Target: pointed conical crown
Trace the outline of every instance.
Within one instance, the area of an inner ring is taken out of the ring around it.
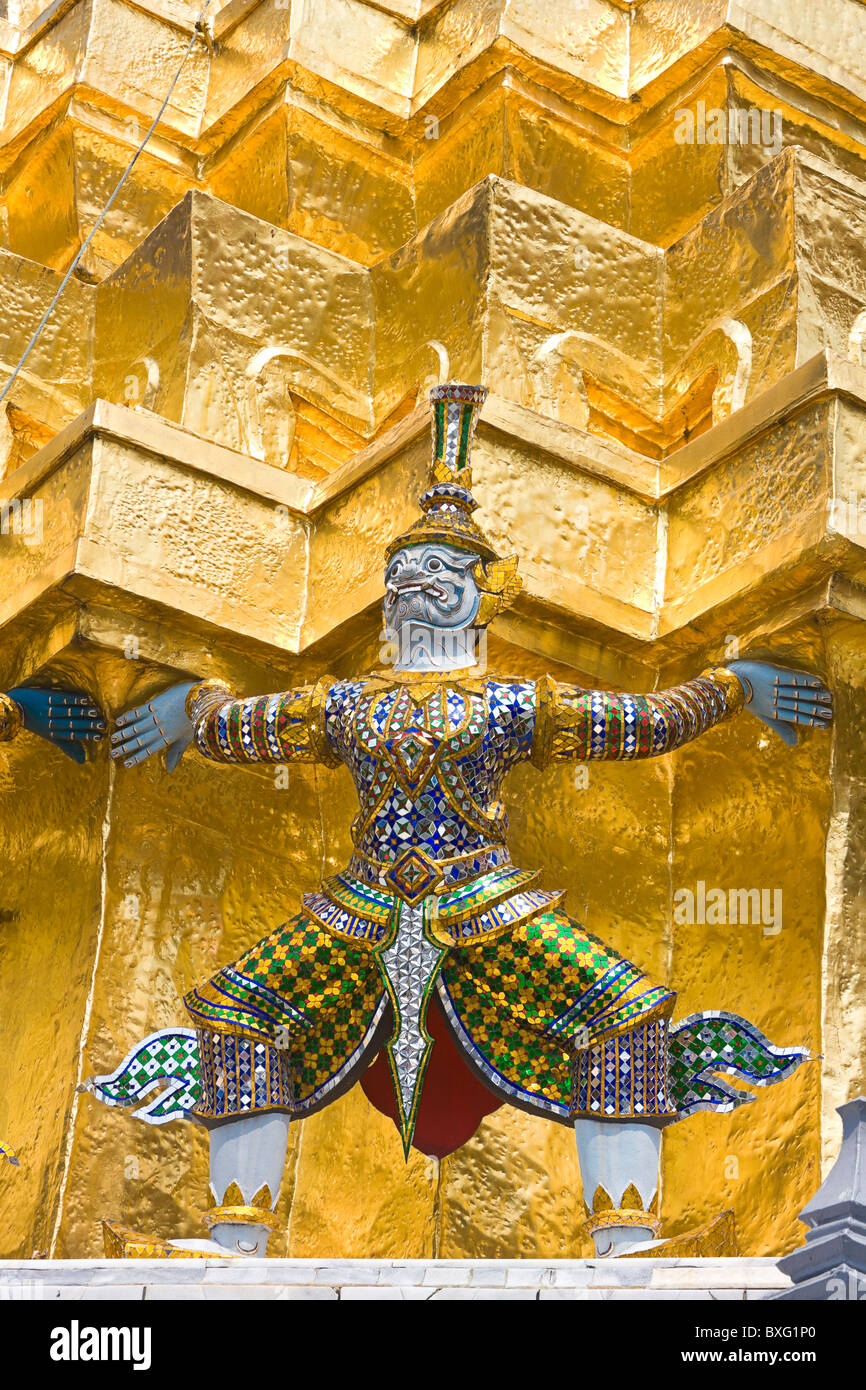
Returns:
[[[428,541],[449,544],[476,552],[487,560],[499,559],[495,548],[471,516],[477,505],[471,493],[471,445],[481,407],[488,393],[485,387],[453,382],[434,387],[429,394],[433,413],[430,485],[419,499],[422,515],[407,532],[390,543],[386,551],[386,563],[401,547]]]

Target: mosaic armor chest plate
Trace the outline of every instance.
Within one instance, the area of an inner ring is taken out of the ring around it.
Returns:
[[[349,939],[385,948],[393,938],[396,904],[425,904],[426,936],[441,946],[450,946],[508,929],[558,901],[562,895],[530,888],[536,874],[514,868],[505,842],[507,819],[499,795],[502,778],[512,764],[530,753],[534,721],[534,683],[444,682],[440,679],[403,684],[376,682],[335,683],[325,698],[324,719],[328,740],[352,773],[361,807],[352,827],[355,852],[345,871],[325,881],[318,893],[304,895],[305,906],[329,929]]]
[[[508,820],[498,796],[502,777],[521,750],[508,746],[491,723],[488,692],[483,683],[457,687],[439,682],[434,685],[404,685],[363,691],[355,705],[344,714],[335,739],[354,778],[361,809],[353,825],[353,839],[360,852],[381,862],[393,862],[410,845],[420,845],[433,859],[444,859],[504,843]],[[534,689],[528,685],[524,691],[527,731],[530,739]]]

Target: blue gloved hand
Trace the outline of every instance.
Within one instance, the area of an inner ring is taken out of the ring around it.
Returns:
[[[166,756],[166,770],[172,772],[192,739],[193,727],[185,708],[187,694],[197,681],[186,681],[171,686],[145,704],[131,709],[115,719],[116,730],[111,736],[111,756],[115,759],[122,759],[125,767],[132,767],[164,749],[168,750]]]
[[[807,673],[763,662],[745,660],[725,663],[726,668],[734,672],[743,685],[746,697],[744,708],[755,715],[778,734],[787,745],[797,746],[797,724],[828,728],[833,719],[833,696],[818,678]]]
[[[91,695],[78,690],[52,689],[23,686],[4,692],[22,708],[23,728],[54,744],[68,757],[80,764],[86,761],[85,744],[102,740],[106,727],[105,717]]]

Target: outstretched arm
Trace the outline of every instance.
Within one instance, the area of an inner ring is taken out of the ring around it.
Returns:
[[[181,682],[117,718],[112,741],[112,757],[124,760],[124,766],[132,766],[167,748],[166,765],[171,772],[191,742],[208,759],[229,763],[306,761],[336,765],[338,761],[325,732],[323,704],[330,681],[281,693],[236,700],[228,684],[214,679],[200,682]]]
[[[714,668],[687,683],[647,695],[631,695],[560,684],[547,677],[537,685],[537,708],[532,760],[540,767],[553,760],[627,760],[653,757],[676,749],[744,709],[757,715],[789,743],[796,743],[796,723],[827,727],[832,717],[832,696],[816,677],[763,663],[749,662]]]
[[[185,703],[193,725],[193,739],[199,752],[216,761],[282,763],[290,761],[317,762],[335,766],[339,760],[332,751],[326,735],[324,720],[324,698],[330,682],[326,679],[313,686],[301,687],[291,691],[239,700],[231,698],[229,687],[217,681],[206,681],[191,690]]]

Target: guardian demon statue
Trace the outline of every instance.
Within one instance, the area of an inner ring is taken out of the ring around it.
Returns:
[[[483,1115],[504,1102],[575,1129],[590,1230],[599,1256],[659,1248],[658,1169],[662,1129],[700,1108],[729,1109],[750,1097],[719,1078],[718,1072],[766,1085],[790,1074],[806,1055],[802,1049],[775,1049],[755,1027],[731,1013],[712,1011],[672,1023],[676,995],[586,931],[562,909],[562,893],[535,887],[536,871],[513,864],[500,792],[507,771],[522,760],[542,771],[557,761],[632,760],[665,755],[747,710],[795,745],[797,724],[826,727],[832,717],[831,695],[814,676],[754,661],[735,661],[664,692],[631,695],[487,674],[478,662],[479,636],[519,590],[516,559],[501,558],[472,517],[470,447],[485,388],[455,383],[434,387],[432,473],[420,519],[386,551],[384,616],[395,659],[388,671],[252,698],[239,698],[219,679],[179,684],[118,719],[112,753],[130,767],[165,748],[170,770],[191,742],[200,756],[227,764],[309,762],[350,769],[360,808],[353,825],[354,853],[345,868],[305,896],[291,919],[185,996],[190,1027],[162,1031],[140,1043],[111,1075],[91,1079],[90,1088],[109,1104],[138,1104],[142,1117],[156,1124],[186,1115],[210,1130],[212,1208],[206,1216],[209,1241],[139,1240],[138,1252],[264,1254],[281,1180],[290,1122],[324,1107],[361,1079],[373,1102],[393,1115],[404,1144],[442,1155],[468,1138]]]

